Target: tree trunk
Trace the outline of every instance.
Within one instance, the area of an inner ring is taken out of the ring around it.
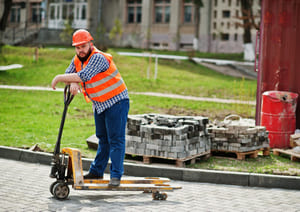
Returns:
[[[199,40],[198,42],[199,38],[199,30],[200,14],[200,6],[197,4],[195,4],[195,29],[193,43],[193,49],[197,51],[199,48],[199,44],[198,46]]]
[[[245,44],[246,43],[250,43],[252,42],[251,37],[251,23],[249,18],[248,18],[251,13],[252,9],[252,0],[241,0],[241,3],[242,17],[244,17],[246,18],[243,18],[244,32],[243,39]]]
[[[197,43],[199,43],[198,39],[199,41],[199,33],[200,17],[200,8],[203,7],[203,3],[202,0],[193,0],[193,1],[195,8],[195,28],[193,44],[193,49],[195,50],[199,50],[199,44]]]
[[[0,14],[0,46],[3,45],[3,42],[2,42],[5,29],[7,25],[7,22],[9,15],[12,4],[12,0],[1,0],[0,3],[0,7],[4,8],[4,10],[2,14]]]
[[[241,8],[243,20],[244,32],[243,36],[244,46],[244,60],[251,61],[253,61],[255,58],[254,49],[252,44],[251,33],[251,29],[252,25],[250,17],[252,17],[253,16],[252,11],[253,0],[241,0]]]

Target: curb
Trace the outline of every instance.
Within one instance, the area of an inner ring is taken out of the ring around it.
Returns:
[[[161,167],[152,165],[125,163],[124,164],[124,173],[125,175],[141,177],[166,177],[175,180],[206,183],[221,184],[255,187],[279,188],[300,190],[300,177],[292,176],[271,175],[237,172],[221,171],[211,170],[165,167]],[[38,163],[50,166],[52,158],[52,153],[36,152],[28,150],[15,148],[12,147],[0,146],[0,157],[13,160],[34,163]],[[83,170],[88,170],[93,159],[82,158]],[[107,167],[106,172],[109,172],[109,167]]]

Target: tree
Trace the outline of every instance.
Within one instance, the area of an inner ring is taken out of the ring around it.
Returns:
[[[72,44],[70,43],[72,39],[72,35],[74,31],[74,29],[72,27],[72,20],[68,19],[70,20],[67,20],[64,24],[65,28],[63,30],[59,35],[60,39],[66,44]]]
[[[238,23],[238,25],[244,28],[243,40],[244,42],[244,59],[247,60],[253,61],[255,57],[255,55],[252,44],[251,33],[251,29],[254,28],[258,30],[259,30],[259,26],[256,24],[255,19],[256,18],[253,14],[253,8],[252,10],[253,4],[253,0],[241,0],[241,7],[242,17],[236,17],[244,22],[242,24]]]
[[[107,47],[108,49],[106,42],[107,44],[106,34],[107,30],[104,25],[103,22],[100,22],[96,30],[96,32],[94,38],[95,46],[100,50],[105,52],[106,50],[107,52]]]
[[[195,31],[193,43],[193,48],[194,50],[198,50],[199,46],[198,44],[199,42],[198,43],[199,38],[199,34],[200,18],[200,8],[203,7],[203,3],[202,0],[193,0],[193,1],[195,8]]]
[[[111,39],[114,43],[115,41],[117,45],[114,46],[119,46],[120,44],[120,42],[123,32],[121,21],[118,19],[116,19],[115,22],[115,24],[109,34],[109,39]]]
[[[7,24],[7,22],[9,15],[12,4],[12,0],[0,0],[0,8],[3,8],[1,9],[0,10],[0,46],[4,45],[3,44],[3,38],[4,32],[6,28]]]

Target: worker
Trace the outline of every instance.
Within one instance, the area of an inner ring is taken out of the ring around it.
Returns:
[[[63,82],[70,85],[70,90],[71,94],[76,95],[80,89],[79,82],[81,85],[81,89],[87,102],[92,102],[95,122],[96,134],[98,141],[98,147],[95,159],[91,164],[89,171],[84,177],[84,179],[103,179],[103,175],[109,159],[111,159],[110,172],[110,179],[109,186],[119,186],[123,171],[123,163],[125,155],[125,135],[126,125],[129,108],[129,97],[127,88],[113,60],[111,55],[100,51],[92,43],[93,38],[87,30],[80,29],[74,32],[72,46],[75,46],[76,53],[65,73],[55,76],[51,85],[54,90],[58,82]]]

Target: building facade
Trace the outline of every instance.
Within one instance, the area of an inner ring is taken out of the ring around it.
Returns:
[[[42,0],[13,0],[12,5],[9,16],[7,21],[8,21],[5,33],[3,38],[5,43],[11,44],[15,44],[23,41],[38,33],[40,27],[43,21],[44,11],[42,7],[43,3]]]
[[[73,29],[84,28],[88,29],[92,34],[96,42],[103,43],[110,45],[114,44],[126,47],[175,50],[191,50],[195,41],[195,35],[199,34],[197,46],[199,51],[206,52],[225,52],[230,53],[243,51],[243,28],[239,26],[243,20],[236,18],[241,16],[241,9],[240,0],[202,0],[204,6],[199,9],[200,16],[198,28],[196,25],[196,11],[193,0],[94,0],[43,0],[35,2],[39,2],[39,19],[42,23],[42,27],[39,35],[38,43],[60,43],[59,39],[57,35],[65,29],[67,23],[71,24]],[[254,17],[259,21],[260,13],[260,0],[254,0],[253,11]],[[22,19],[21,15],[17,7],[13,7],[11,13],[11,20],[18,20]],[[252,42],[255,43],[256,30],[252,29]],[[114,29],[119,36],[110,36],[110,32]],[[194,30],[198,29],[198,33]]]
[[[242,52],[243,48],[243,38],[244,30],[242,26],[242,22],[241,17],[242,17],[241,4],[240,0],[213,0],[211,10],[210,23],[209,21],[211,31],[210,32],[211,42],[210,44],[211,52]],[[259,27],[260,17],[260,0],[253,0],[253,16],[256,23]],[[252,34],[252,43],[255,44],[256,34],[257,29],[252,29],[251,36]]]
[[[196,11],[192,0],[128,0],[124,1],[115,1],[114,15],[112,16],[109,9],[102,9],[104,23],[108,23],[107,28],[114,25],[113,20],[118,19],[122,20],[123,33],[121,45],[126,46],[130,46],[140,48],[162,49],[175,50],[189,50],[193,48],[194,37],[196,33],[195,20]],[[198,29],[199,40],[198,45],[198,50],[204,52],[225,52],[230,53],[239,52],[243,52],[243,31],[241,16],[242,16],[240,0],[202,0],[204,6],[200,8],[200,19]],[[253,0],[253,16],[258,25],[260,18],[260,0]],[[252,28],[252,42],[255,43],[256,35],[256,30]],[[110,4],[104,5],[104,8],[110,8]]]

